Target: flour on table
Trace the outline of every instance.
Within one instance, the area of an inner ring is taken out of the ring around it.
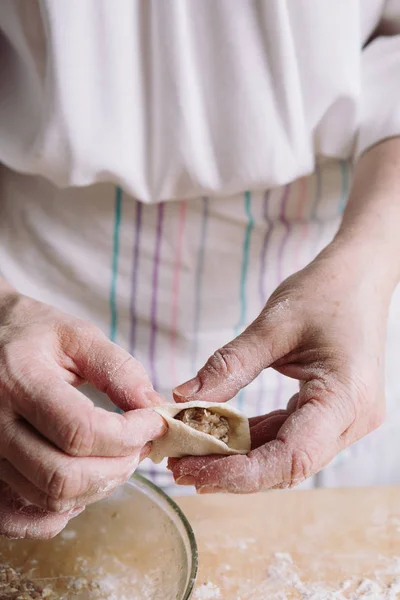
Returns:
[[[282,553],[276,553],[274,562],[268,568],[264,589],[260,589],[242,600],[288,600],[294,596],[291,591],[288,596],[281,588],[290,588],[298,593],[298,597],[302,600],[397,600],[400,596],[400,558],[395,556],[388,566],[375,572],[374,579],[361,579],[357,578],[349,579],[335,586],[326,582],[304,582],[290,554]],[[398,576],[386,584],[381,576],[389,574]]]
[[[244,552],[251,550],[251,546],[255,545],[257,541],[254,537],[243,537],[239,539],[235,539],[228,535],[219,535],[218,540],[218,550],[224,549],[225,550],[239,550]],[[203,543],[204,549],[208,552],[214,554],[216,548],[215,541],[207,541]]]
[[[387,558],[379,556],[380,564],[387,562],[374,572],[372,577],[362,579],[358,577],[348,578],[339,584],[335,584],[324,581],[304,581],[300,571],[292,557],[289,553],[276,553],[271,563],[267,566],[265,579],[261,583],[256,583],[251,579],[243,579],[235,590],[235,600],[292,600],[296,599],[303,600],[400,600],[400,557]],[[232,589],[230,585],[230,574],[226,564],[221,569],[220,575],[223,589]],[[194,595],[196,599],[223,598],[219,595],[209,596],[205,595],[199,596]]]
[[[209,581],[208,583],[200,585],[197,589],[194,595],[194,600],[216,600],[221,598],[221,592],[219,588]]]
[[[136,572],[131,568],[120,565],[123,575],[108,574],[104,568],[89,568],[85,559],[77,557],[76,561],[79,565],[82,576],[67,576],[51,578],[34,578],[36,560],[30,561],[31,569],[26,574],[5,564],[0,564],[0,600],[27,600],[31,599],[62,600],[80,599],[101,600],[170,600],[177,597],[177,590],[172,590],[171,594],[164,589],[160,570],[155,569],[147,573]],[[203,600],[220,599],[220,591],[211,584],[209,587],[205,586],[205,592],[215,594],[199,596]],[[108,556],[104,563],[112,563],[113,558]],[[64,591],[60,591],[59,585],[61,581]]]

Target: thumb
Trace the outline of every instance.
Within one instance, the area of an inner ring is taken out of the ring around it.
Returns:
[[[267,309],[240,335],[214,353],[194,378],[174,389],[173,393],[176,402],[183,402],[194,400],[217,402],[224,402],[232,398],[243,388],[256,378],[261,371],[270,366],[284,355],[291,349],[288,344],[290,324],[279,322],[269,318]]]

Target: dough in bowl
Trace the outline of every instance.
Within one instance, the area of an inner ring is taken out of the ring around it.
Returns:
[[[248,453],[251,447],[250,432],[248,420],[244,414],[226,403],[218,403],[194,401],[180,404],[164,404],[153,409],[164,418],[168,426],[168,431],[163,437],[153,442],[150,457],[155,463],[159,463],[166,457],[181,458],[185,456],[201,456],[213,454],[227,455]]]

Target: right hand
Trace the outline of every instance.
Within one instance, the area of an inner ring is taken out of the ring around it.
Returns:
[[[85,506],[106,496],[131,476],[140,461],[149,454],[151,441],[163,435],[166,427],[162,418],[153,411],[144,409],[163,402],[163,398],[155,392],[143,367],[128,353],[113,343],[95,326],[10,290],[0,296],[0,535],[16,538],[49,538],[60,532],[71,518],[83,510]],[[95,407],[93,403],[75,388],[86,382],[105,393],[125,414],[117,414]]]

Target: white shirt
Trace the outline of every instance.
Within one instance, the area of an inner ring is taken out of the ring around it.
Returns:
[[[400,31],[400,0],[121,0],[1,0],[0,9],[0,161],[16,171],[43,175],[59,186],[84,185],[107,180],[121,185],[128,193],[145,202],[194,197],[201,195],[217,196],[280,186],[314,171],[316,156],[339,158],[357,156],[377,141],[400,133],[400,35],[382,36],[367,43],[383,19],[393,34]]]

